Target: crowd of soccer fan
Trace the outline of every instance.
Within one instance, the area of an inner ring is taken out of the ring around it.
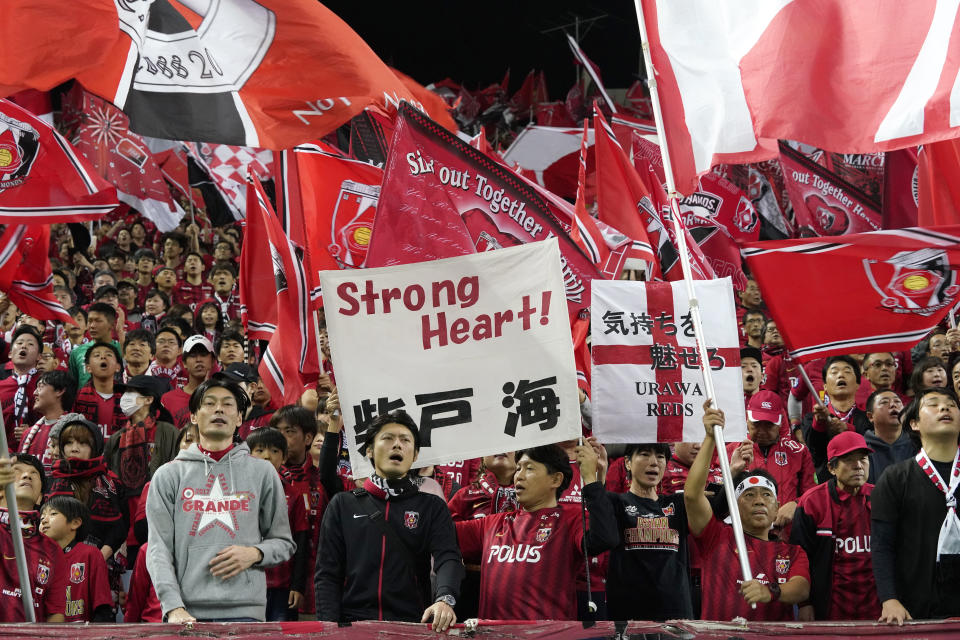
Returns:
[[[547,619],[884,620],[960,616],[960,522],[955,514],[960,427],[960,330],[937,329],[910,353],[851,354],[804,366],[817,393],[812,395],[765,311],[754,281],[739,297],[744,398],[716,398],[718,408],[705,406],[703,442],[606,447],[590,436],[590,401],[580,393],[585,439],[412,470],[420,445],[417,424],[401,411],[374,418],[364,449],[376,472],[368,478],[353,477],[343,445],[334,364],[322,339],[324,376],[293,405],[281,406],[258,378],[260,343],[246,339],[236,287],[242,231],[239,227],[210,228],[201,216],[162,236],[135,214],[93,226],[54,227],[55,294],[77,324],[40,323],[0,297],[0,401],[12,458],[0,460],[0,483],[14,486],[38,620],[53,622],[191,622],[197,620],[390,620],[431,622],[438,631],[465,619]],[[722,408],[746,403],[749,440],[727,446],[753,579],[742,578],[715,450],[713,427],[725,424]],[[0,622],[24,621],[5,493],[0,526]]]

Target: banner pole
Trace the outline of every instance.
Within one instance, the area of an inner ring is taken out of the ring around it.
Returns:
[[[825,406],[820,398],[818,393],[812,383],[802,364],[798,362],[798,368],[805,383],[810,393],[814,399],[817,404],[822,407],[826,407]]]
[[[686,240],[681,221],[676,188],[662,114],[655,72],[653,66],[641,0],[634,0],[651,100],[661,153],[670,205],[672,222],[682,269],[700,361],[700,367],[707,396],[715,406],[719,407],[712,379],[699,304],[694,288]],[[714,439],[723,477],[724,491],[732,523],[740,568],[745,582],[754,579],[748,558],[742,523],[737,502],[722,428],[714,426]]]
[[[23,537],[16,498],[15,481],[5,487],[5,492],[8,514],[8,522],[12,538],[20,586],[21,597],[26,621],[32,623],[36,623],[33,595],[26,559]],[[10,457],[4,419],[0,409],[0,450],[6,457]]]

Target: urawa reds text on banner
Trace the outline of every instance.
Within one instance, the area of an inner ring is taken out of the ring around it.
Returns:
[[[370,466],[359,454],[368,423],[377,415],[403,408],[420,425],[421,447],[416,465],[437,464],[571,439],[581,435],[577,384],[557,240],[553,239],[522,246],[435,261],[369,269],[320,272],[325,297],[327,323],[343,413],[346,441],[355,477],[369,476]]]
[[[591,318],[592,342],[592,395],[594,432],[600,441],[607,443],[666,442],[700,442],[703,438],[703,404],[707,398],[685,285],[682,281],[664,283],[596,280],[592,292]],[[701,307],[707,351],[718,405],[726,415],[725,435],[729,441],[743,440],[747,436],[733,290],[729,278],[694,281],[694,288]]]

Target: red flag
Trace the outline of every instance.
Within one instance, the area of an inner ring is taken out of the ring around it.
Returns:
[[[651,121],[654,119],[652,104],[645,82],[637,79],[627,90],[626,97],[627,109],[636,117]]]
[[[303,208],[304,245],[313,271],[308,278],[317,285],[316,272],[323,270],[360,268],[365,266],[384,172],[380,168],[355,160],[337,155],[324,146],[302,145],[294,150]]]
[[[564,102],[554,101],[556,102],[541,102],[536,105],[535,121],[537,126],[560,127],[576,127],[576,122],[569,116]]]
[[[852,153],[883,151],[956,137],[960,126],[955,85],[959,48],[955,46],[958,15],[956,3],[922,0],[910,4],[908,12],[900,2],[865,0],[815,0],[808,2],[743,3],[738,0],[697,0],[683,3],[641,0],[678,190],[689,192],[695,188],[695,176],[722,162],[751,162],[772,157],[774,147],[763,140],[788,139]]]
[[[233,0],[227,3],[184,3],[116,2],[120,28],[105,63],[77,78],[88,88],[125,110],[136,132],[164,139],[204,141],[252,147],[282,149],[326,135],[372,104],[393,112],[403,99],[422,107],[418,99],[354,31],[334,13],[315,0]],[[442,119],[445,112],[431,115]]]
[[[537,83],[534,92],[533,102],[534,106],[540,105],[549,101],[549,93],[544,72],[540,71],[537,78]]]
[[[607,92],[601,79],[599,67],[589,59],[582,50],[577,42],[571,35],[567,34],[568,43],[577,63],[583,66],[587,72],[612,113],[617,113],[617,107]]]
[[[249,186],[254,193],[256,204],[251,203],[250,217],[259,216],[267,234],[256,240],[266,244],[271,256],[272,267],[269,273],[273,273],[276,297],[276,330],[272,336],[259,366],[261,378],[274,398],[281,398],[285,404],[296,403],[306,387],[316,382],[320,371],[315,317],[310,308],[310,299],[305,270],[293,244],[285,234],[257,179]]]
[[[151,152],[142,138],[128,129],[129,122],[124,113],[111,104],[85,91],[78,83],[63,98],[63,126],[68,131],[71,142],[82,155],[92,163],[98,173],[117,188],[118,198],[147,217],[163,232],[174,230],[185,213],[172,198],[163,176]]]
[[[591,392],[591,358],[590,349],[586,339],[590,328],[590,319],[588,314],[584,314],[576,318],[571,326],[571,330],[573,342],[578,385],[589,398]]]
[[[820,238],[752,243],[744,246],[743,253],[751,272],[756,278],[764,299],[792,356],[803,362],[830,355],[879,351],[908,351],[943,319],[949,309],[956,305],[960,294],[960,225],[935,229],[913,228],[847,235],[839,243]],[[809,304],[797,304],[798,300],[816,301]]]
[[[913,147],[899,150],[886,152],[883,195],[882,202],[882,228],[887,229],[898,229],[918,225],[918,150]]]
[[[190,184],[188,162],[186,148],[179,144],[177,147],[166,149],[153,155],[167,183],[181,194],[195,206],[197,199]]]
[[[0,240],[0,291],[4,291],[20,311],[42,321],[49,320],[73,324],[73,319],[53,294],[52,269],[49,258],[50,225],[7,225]]]
[[[117,11],[113,3],[100,0],[73,0],[67,3],[60,0],[4,0],[0,5],[0,42],[4,43],[0,51],[0,98],[30,88],[46,91],[68,80],[83,70],[98,68],[108,57],[110,45],[118,35]]]
[[[537,79],[535,70],[531,70],[526,77],[520,88],[511,98],[509,104],[509,109],[522,119],[528,118],[535,102],[534,94],[535,84]]]
[[[680,201],[679,206],[684,224],[718,278],[730,276],[735,290],[743,291],[747,284],[747,277],[743,270],[738,242],[754,242],[758,240],[760,226],[759,217],[751,202],[742,191],[729,181],[713,173],[706,173],[700,179],[700,189]]]
[[[414,97],[417,104],[439,124],[453,132],[457,131],[456,123],[450,114],[448,106],[441,96],[416,82],[413,78],[396,69],[391,69],[400,80],[406,88]]]
[[[98,175],[88,162],[82,159],[58,132],[35,116],[9,101],[0,100],[0,222],[11,223],[60,222],[83,221],[98,219],[118,206],[116,190]]]
[[[793,206],[796,225],[801,237],[841,235],[879,230],[881,226],[880,211],[869,198],[858,189],[785,144],[781,143],[780,163]]]
[[[50,126],[54,126],[53,108],[52,99],[49,91],[40,91],[33,89],[27,89],[11,95],[7,97],[7,99],[37,117]]]
[[[272,257],[269,243],[264,241],[269,235],[262,215],[256,213],[260,208],[256,190],[248,186],[247,193],[247,204],[245,208],[248,212],[245,231],[246,239],[241,249],[238,284],[242,321],[251,339],[270,340],[277,329],[277,304],[278,296],[265,294],[277,290]]]
[[[581,140],[580,159],[578,177],[578,185],[573,218],[571,222],[570,235],[574,242],[578,244],[599,270],[603,273],[610,257],[610,252],[598,227],[595,220],[589,215],[586,205],[586,187],[587,159],[589,144],[589,129],[588,124],[585,120]],[[621,253],[622,258],[617,266],[620,268],[607,277],[618,278],[622,270],[625,256]]]
[[[921,226],[960,224],[960,140],[950,140],[923,145],[918,156],[919,169],[917,194],[918,206],[918,221]]]
[[[599,274],[591,262],[570,239],[541,197],[522,179],[502,165],[476,150],[411,108],[401,107],[386,169],[366,266],[380,266],[424,261],[517,245],[556,236],[559,240],[568,306],[572,314],[589,306],[589,283]]]
[[[641,179],[614,137],[602,115],[597,111],[594,118],[595,148],[597,167],[597,198],[600,220],[621,231],[633,240],[627,255],[627,268],[640,269],[640,262],[650,266],[644,268],[650,278],[659,273],[656,263],[656,257],[647,232],[647,227],[637,204],[645,199],[648,207],[653,208],[650,191]]]

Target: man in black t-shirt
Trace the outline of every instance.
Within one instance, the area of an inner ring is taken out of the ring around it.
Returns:
[[[872,540],[873,568],[882,609],[880,621],[899,624],[913,618],[940,618],[960,616],[960,522],[957,518],[955,493],[960,482],[960,451],[957,446],[960,435],[960,409],[953,391],[945,388],[927,388],[917,392],[914,400],[902,415],[901,422],[922,449],[916,457],[889,466],[879,480],[872,494]]]
[[[608,612],[612,620],[659,620],[692,618],[691,592],[688,575],[687,534],[688,530],[683,493],[658,497],[657,489],[670,456],[669,444],[628,444],[623,459],[632,479],[628,493],[606,493],[612,503],[620,534],[620,543],[611,551],[607,579]]]

